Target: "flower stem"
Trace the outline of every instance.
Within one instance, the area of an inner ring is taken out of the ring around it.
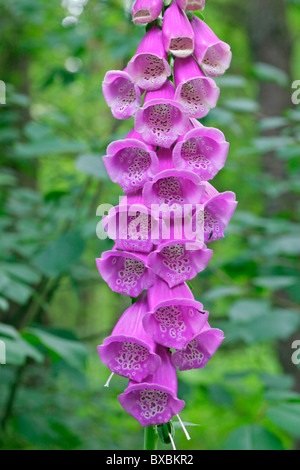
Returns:
[[[144,440],[144,450],[157,450],[158,437],[158,433],[156,427],[156,426],[145,427]]]

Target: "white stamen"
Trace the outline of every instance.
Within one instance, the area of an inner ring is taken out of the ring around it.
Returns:
[[[169,437],[171,441],[173,449],[174,450],[176,450],[176,447],[173,439],[171,434],[169,432]]]
[[[114,374],[115,373],[112,373],[104,386],[104,387],[109,388],[111,379],[113,378]]]
[[[184,432],[188,441],[189,439],[190,441],[191,437],[189,435],[187,430],[178,413],[177,415],[176,415]]]

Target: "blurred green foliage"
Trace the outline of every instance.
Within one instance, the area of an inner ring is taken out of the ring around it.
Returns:
[[[0,178],[0,337],[7,346],[7,365],[0,365],[0,407],[1,449],[141,449],[144,436],[139,425],[121,409],[116,397],[126,386],[126,380],[115,376],[108,391],[103,386],[109,374],[98,358],[96,347],[110,332],[117,319],[129,304],[129,300],[111,292],[98,275],[93,259],[112,246],[112,241],[96,239],[96,207],[101,203],[117,204],[121,189],[109,181],[100,158],[109,142],[123,137],[132,127],[133,121],[114,121],[101,95],[101,82],[107,70],[124,68],[145,32],[143,28],[133,26],[121,0],[58,1],[30,0],[0,0],[0,78],[7,83],[7,106],[0,106],[1,173]],[[179,374],[179,396],[187,402],[181,418],[198,426],[189,428],[192,439],[188,443],[176,424],[176,441],[178,449],[291,449],[300,439],[300,394],[294,390],[295,377],[285,374],[278,357],[277,342],[289,338],[300,326],[299,304],[300,296],[299,262],[300,248],[299,200],[300,148],[300,110],[296,107],[277,117],[261,116],[257,94],[259,82],[271,82],[286,88],[290,87],[289,79],[279,68],[253,62],[248,37],[243,23],[233,28],[230,22],[232,8],[237,1],[207,0],[205,19],[223,39],[231,44],[234,56],[230,73],[217,80],[221,88],[221,98],[218,106],[203,122],[221,129],[232,144],[227,165],[213,183],[219,191],[234,190],[240,204],[225,239],[214,244],[215,255],[207,270],[192,282],[194,294],[211,311],[211,325],[224,329],[227,340],[204,370]],[[273,151],[275,159],[285,162],[286,177],[278,180],[261,169],[264,153]],[[287,2],[290,32],[296,43],[300,18],[299,1]],[[270,202],[288,196],[294,203],[270,217],[267,209]],[[299,77],[300,51],[298,45],[294,49],[294,75]],[[265,135],[271,129],[277,135]]]

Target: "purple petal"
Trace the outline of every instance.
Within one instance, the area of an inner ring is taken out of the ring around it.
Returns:
[[[143,90],[156,90],[161,88],[171,74],[171,70],[167,60],[168,58],[162,42],[162,34],[160,29],[154,24],[144,37],[135,55],[128,64],[127,70],[130,75],[133,82]]]
[[[190,211],[195,206],[193,205],[200,203],[204,190],[204,186],[201,185],[199,177],[194,173],[190,171],[175,169],[161,171],[153,180],[146,183],[143,190],[143,195],[145,202],[149,207],[153,204],[159,205],[166,210],[166,216],[168,216],[171,211],[181,217],[183,205],[190,205]]]
[[[203,247],[201,243],[186,243],[186,241],[168,241],[158,246],[155,252],[151,253],[148,258],[149,264],[153,269],[157,276],[166,281],[171,288],[184,282],[192,279],[206,268],[213,254],[212,250]]]
[[[194,53],[194,33],[190,23],[184,11],[180,9],[175,1],[168,7],[164,15],[162,30],[164,46],[166,51],[171,53],[175,56],[184,58]]]
[[[103,94],[106,101],[111,110],[114,117],[121,120],[131,118],[139,107],[141,103],[141,93],[139,88],[132,81],[129,75],[126,71],[117,71],[109,71],[105,76],[102,86]]]
[[[149,289],[154,283],[155,279],[155,275],[152,269],[148,267],[146,255],[138,254],[112,249],[114,250],[104,252],[101,259],[96,259],[97,267],[102,277],[113,291],[118,293],[127,295],[136,298],[145,290]]]
[[[229,45],[219,39],[204,21],[195,16],[194,16],[191,23],[195,36],[195,49],[194,53],[196,58],[206,74],[213,77],[217,77],[223,75],[230,65],[232,57],[232,54]]]
[[[210,360],[224,340],[224,335],[222,331],[218,329],[213,329],[208,326],[201,331],[200,334],[196,335],[190,343],[183,349],[175,352],[172,356],[172,362],[174,366],[178,367],[180,371],[184,371],[194,369],[199,369],[204,368],[208,361]]]
[[[132,12],[133,21],[136,25],[137,23],[144,24],[149,23],[157,19],[160,14],[162,10],[163,4],[163,0],[136,0],[133,7]]]
[[[177,139],[180,134],[184,134],[188,129],[190,124],[187,116],[184,112],[182,105],[173,99],[175,91],[174,85],[168,80],[160,90],[146,93],[145,99],[143,107],[138,109],[135,118],[135,130],[141,134],[143,138],[147,143],[165,148],[169,148]]]
[[[107,147],[107,155],[103,157],[103,161],[109,176],[111,180],[121,186],[125,193],[128,193],[143,188],[144,184],[156,174],[158,170],[158,159],[156,154],[152,149],[152,147],[146,144],[139,139],[133,138],[128,138],[114,142]]]
[[[144,330],[142,323],[142,319],[148,311],[147,297],[144,295],[134,304],[125,311],[115,327],[110,337],[106,338],[102,346],[98,346],[99,355],[102,361],[112,372],[138,382],[153,374],[161,363],[160,356],[155,352],[156,346],[151,335]]]
[[[229,191],[227,192],[221,193],[213,197],[206,202],[204,206],[204,239],[205,243],[217,240],[224,237],[224,231],[231,219],[236,209],[237,205],[236,197],[234,193]]]
[[[202,127],[197,127],[186,134],[176,145],[173,151],[173,157],[174,167],[180,169],[180,168],[193,171],[199,175],[201,181],[207,181],[213,179],[216,175],[224,166],[227,158],[229,147],[229,143],[226,141],[223,133],[217,129]]]
[[[202,118],[207,115],[210,110],[216,106],[219,97],[220,91],[215,82],[211,78],[207,78],[199,67],[193,57],[190,57],[186,59],[175,58],[174,73],[176,88],[175,99],[179,101],[183,106],[185,110],[191,117],[198,118]]]
[[[108,235],[111,239],[115,240],[117,248],[127,251],[131,251],[145,253],[149,253],[153,248],[153,243],[159,243],[161,230],[160,226],[161,222],[154,217],[144,203],[141,193],[132,193],[127,197],[125,197],[121,200],[120,205],[110,210],[107,216],[103,220],[103,225]]]
[[[158,346],[157,351],[161,358],[162,363],[153,376],[150,376],[147,380],[140,384],[130,381],[128,386],[124,393],[118,397],[121,406],[131,415],[144,427],[166,423],[170,421],[172,417],[180,413],[185,405],[184,401],[177,399],[177,377],[176,370],[171,361],[170,352]]]
[[[208,312],[203,312],[203,305],[195,300],[190,290],[185,283],[170,289],[167,283],[157,278],[155,283],[148,293],[149,312],[144,318],[143,323],[146,330],[152,331],[155,342],[169,348],[182,349],[190,342],[195,335],[195,333],[200,331],[206,323],[208,318]]]

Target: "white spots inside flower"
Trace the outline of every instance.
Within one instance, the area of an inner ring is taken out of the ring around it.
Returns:
[[[225,68],[222,64],[222,60],[226,52],[221,44],[216,44],[216,45],[209,47],[206,52],[205,56],[202,62],[202,66],[204,70],[207,75],[216,77],[221,75],[225,72]]]
[[[165,417],[161,416],[161,423],[166,418],[165,414],[168,402],[168,394],[164,392],[155,389],[151,390],[145,389],[144,390],[140,390],[139,394],[139,398],[136,402],[139,406],[141,410],[141,416],[148,420],[155,418],[159,419],[158,415],[164,414]]]
[[[181,156],[185,162],[186,162],[190,169],[199,171],[199,175],[202,180],[207,180],[213,178],[214,167],[210,159],[211,155],[215,148],[207,141],[209,140],[201,136],[188,139],[182,146],[181,152]]]
[[[162,307],[156,310],[155,314],[155,318],[158,323],[160,332],[165,336],[167,333],[169,337],[177,341],[181,341],[185,338],[181,335],[186,329],[186,325],[183,317],[183,313],[180,306],[174,305],[169,305],[171,306]]]
[[[122,371],[122,375],[129,378],[134,378],[137,371],[141,371],[142,369],[149,357],[149,351],[144,347],[138,344],[129,342],[124,342],[117,355],[114,361],[120,366],[116,368],[119,372]]]
[[[179,37],[175,38],[172,38],[170,42],[169,51],[175,56],[183,58],[188,56],[193,53],[194,46],[193,41],[191,38],[187,37]]]
[[[173,278],[178,278],[180,275],[182,278],[182,280],[186,279],[186,275],[187,275],[191,272],[190,259],[184,248],[184,245],[172,245],[174,246],[164,247],[162,251],[161,250],[161,255],[165,258],[163,261],[164,266],[170,270],[175,272],[177,275],[173,276],[168,273],[167,276]]]
[[[118,182],[124,190],[137,189],[141,188],[148,179],[148,175],[147,171],[151,165],[151,158],[148,152],[142,149],[135,147],[128,147],[119,151],[117,155],[122,171],[120,173]]]
[[[188,81],[184,83],[181,90],[180,99],[181,102],[189,114],[194,115],[199,114],[204,115],[208,112],[209,107],[206,102],[207,92],[205,88],[203,79],[199,78]]]
[[[199,347],[196,339],[194,339],[188,344],[186,348],[179,352],[180,358],[178,362],[179,362],[181,367],[187,367],[185,366],[194,367],[201,366],[202,363],[205,356],[204,355],[199,349]]]
[[[173,137],[174,131],[174,124],[180,113],[179,109],[170,104],[159,104],[148,107],[146,110],[145,114],[148,127],[155,139],[155,143],[159,146],[163,146],[169,139],[172,134]]]
[[[129,221],[128,230],[128,240],[137,240],[141,241],[150,239],[149,238],[149,234],[151,230],[151,219],[149,215],[147,214],[142,213],[138,212],[136,216],[133,216],[129,217],[130,223]]]
[[[117,260],[118,259],[114,257],[113,259],[112,257],[112,264],[116,264]]]
[[[217,239],[220,232],[221,232],[219,224],[219,221],[213,217],[211,213],[206,210],[204,212],[204,232],[209,235],[209,241],[212,240]]]
[[[142,54],[135,59],[134,70],[135,78],[138,85],[143,89],[151,89],[153,85],[156,86],[163,85],[167,77],[166,67],[163,59],[155,55],[151,54]]]
[[[118,272],[118,276],[116,282],[119,289],[124,293],[129,295],[132,289],[136,287],[139,280],[144,273],[146,269],[144,265],[141,261],[130,258],[125,258],[124,264],[124,268]]]
[[[184,203],[184,199],[182,195],[182,189],[178,178],[174,177],[167,177],[159,180],[155,185],[158,195],[159,202],[162,204],[167,204],[169,205],[173,203]]]
[[[129,80],[122,77],[118,77],[114,82],[115,93],[114,104],[114,108],[116,112],[121,113],[125,111],[127,107],[131,106],[135,102],[137,98],[135,89],[133,83]]]

